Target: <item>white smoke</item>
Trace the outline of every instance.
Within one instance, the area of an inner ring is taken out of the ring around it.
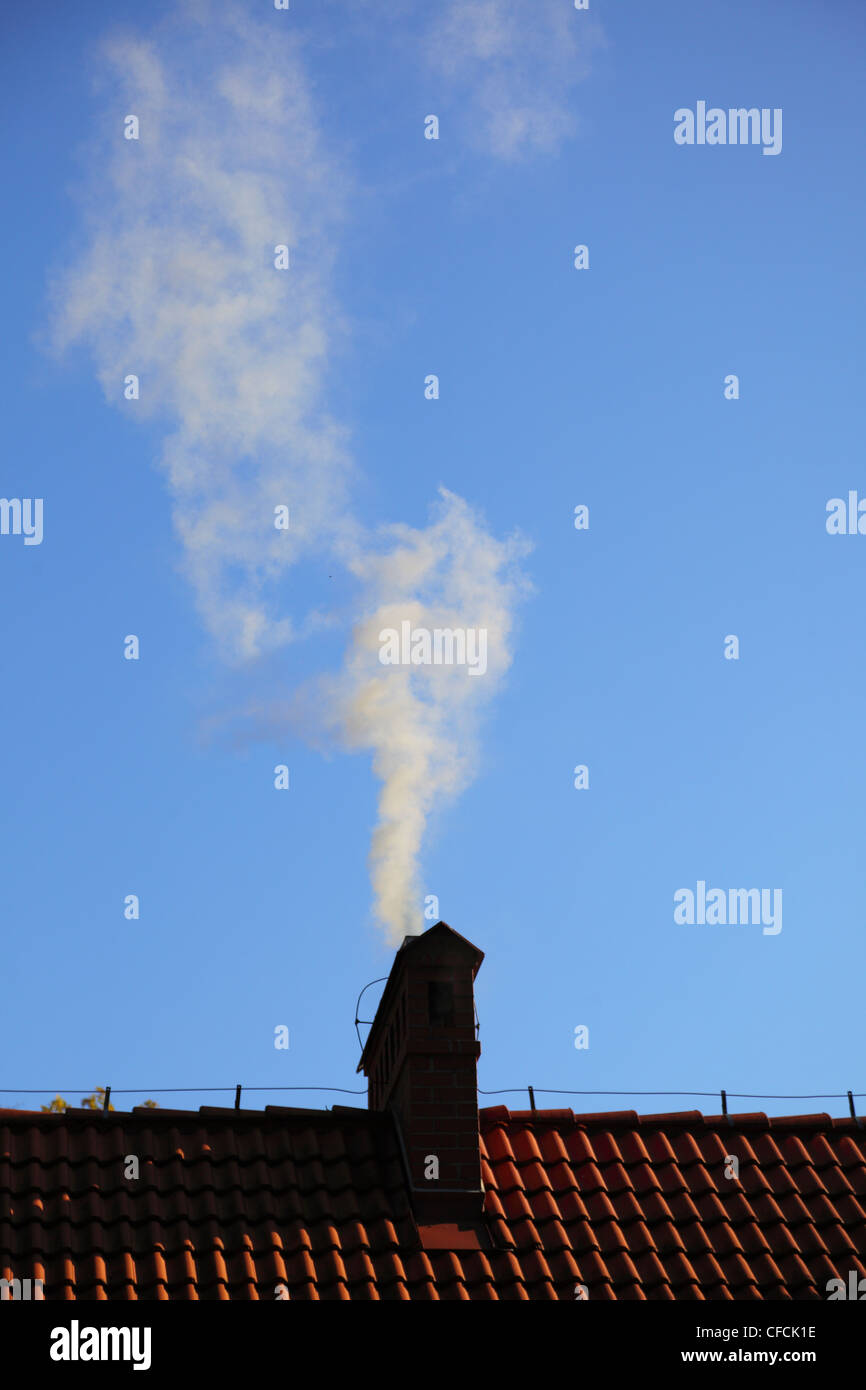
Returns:
[[[342,433],[320,405],[331,342],[341,325],[328,288],[329,234],[341,212],[335,190],[347,182],[324,152],[301,63],[290,46],[229,8],[219,7],[152,42],[122,37],[104,45],[104,73],[113,83],[107,139],[93,160],[94,186],[88,193],[89,244],[79,263],[56,284],[56,345],[88,341],[108,400],[118,401],[126,374],[140,377],[140,399],[126,408],[174,422],[162,459],[174,500],[174,518],[201,615],[227,657],[243,660],[291,639],[294,624],[267,604],[263,591],[310,546],[328,544],[345,513],[348,465]],[[296,264],[285,272],[274,268],[275,245],[287,245]],[[124,115],[139,117],[140,139],[123,139]],[[274,529],[274,507],[290,506],[290,530]]]
[[[373,749],[375,771],[380,780],[379,817],[369,854],[378,918],[387,925],[392,944],[416,929],[419,898],[418,863],[428,818],[458,794],[476,770],[479,716],[510,665],[513,611],[524,585],[515,564],[527,547],[516,537],[502,543],[494,539],[464,500],[442,488],[438,519],[423,531],[401,525],[390,527],[391,549],[383,555],[371,553],[356,557],[351,567],[364,582],[369,608],[355,626],[344,673],[332,690],[331,707],[337,711],[348,746]],[[383,665],[380,659],[382,631],[399,630],[405,621],[415,629],[484,630],[487,644],[486,670],[473,679],[466,665]]]
[[[324,681],[323,722],[344,746],[369,750],[382,787],[370,859],[377,914],[393,943],[419,925],[418,864],[429,815],[464,786],[477,765],[479,713],[509,667],[519,542],[497,542],[463,500],[443,490],[438,515],[426,530],[393,525],[371,539],[364,536],[349,507],[351,470],[344,434],[323,406],[327,370],[344,329],[328,280],[346,176],[323,145],[303,65],[287,39],[226,5],[186,8],[184,26],[159,33],[151,42],[122,37],[105,46],[105,70],[114,82],[108,139],[94,166],[86,250],[54,284],[56,344],[87,343],[108,400],[119,401],[125,375],[139,375],[141,399],[124,405],[169,423],[163,456],[183,558],[201,616],[227,660],[243,663],[302,635],[311,622],[286,613],[280,577],[305,554],[339,555],[358,580],[358,612],[343,672]],[[468,680],[465,667],[384,667],[378,659],[380,630],[407,619],[424,627],[486,628],[489,658],[485,675]],[[288,244],[293,263],[287,273],[273,268],[274,245]],[[291,530],[274,529],[274,507],[291,507]],[[139,117],[140,140],[123,139],[124,115]]]

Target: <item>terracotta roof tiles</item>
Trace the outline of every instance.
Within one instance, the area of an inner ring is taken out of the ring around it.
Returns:
[[[0,1278],[42,1278],[48,1299],[272,1300],[282,1285],[292,1300],[572,1300],[580,1283],[594,1300],[823,1299],[829,1279],[866,1276],[866,1132],[854,1121],[818,1116],[794,1117],[606,1114],[582,1116],[565,1111],[510,1112],[501,1105],[479,1112],[485,1209],[475,1221],[416,1222],[395,1129],[389,1115],[357,1109],[166,1112],[0,1112]],[[739,1159],[739,1179],[724,1176],[729,1154]],[[139,1158],[139,1178],[123,1176],[130,1155]]]

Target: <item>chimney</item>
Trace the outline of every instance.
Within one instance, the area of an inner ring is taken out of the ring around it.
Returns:
[[[368,1077],[368,1105],[371,1110],[390,1110],[396,1119],[403,1146],[416,1216],[422,1221],[451,1221],[481,1216],[484,1192],[481,1183],[476,1063],[482,1049],[476,1038],[473,984],[484,953],[441,921],[422,934],[405,938],[396,956],[357,1069]]]

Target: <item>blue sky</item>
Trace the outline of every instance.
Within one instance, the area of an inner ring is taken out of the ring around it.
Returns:
[[[6,939],[4,1104],[25,1107],[111,1083],[121,1109],[171,1087],[361,1086],[353,1021],[358,990],[391,967],[394,937],[379,923],[368,858],[381,811],[377,748],[403,801],[394,822],[399,910],[420,931],[426,894],[437,894],[440,916],[487,953],[477,983],[482,1090],[535,1085],[540,1104],[592,1110],[719,1110],[713,1099],[638,1096],[637,1091],[866,1092],[861,1051],[866,880],[862,847],[865,537],[827,535],[827,500],[866,490],[862,453],[863,194],[860,96],[866,17],[855,3],[734,3],[724,8],[549,2],[372,5],[240,2],[231,32],[219,6],[148,5],[118,29],[115,5],[4,7],[4,324],[5,444],[0,495],[44,500],[43,543],[0,534],[3,643],[2,911]],[[477,684],[453,672],[420,724],[409,694],[348,748],[380,613],[415,599],[431,614],[459,591],[467,622],[492,614],[492,670]],[[697,105],[782,109],[783,149],[676,145],[673,112]],[[706,885],[783,890],[783,929],[675,923],[674,892]],[[254,507],[285,485],[299,534],[263,574],[253,533],[219,506]],[[733,1110],[847,1114],[846,1100],[732,1100]],[[442,561],[424,594],[394,557],[402,541]],[[186,239],[194,262],[171,304],[158,262]],[[292,266],[283,280],[268,261],[273,208],[290,228]],[[242,307],[213,330],[212,267]],[[248,1103],[345,1104],[347,1095],[272,1093]],[[219,106],[217,75],[236,68],[246,86],[232,108]],[[141,54],[162,65],[169,102],[157,141],[156,83]],[[434,739],[406,788],[400,775],[425,731]],[[261,617],[261,642],[247,642],[234,602]],[[399,838],[422,801],[426,807],[416,853]],[[141,140],[123,142],[123,116],[140,107]],[[139,370],[142,399],[123,400],[123,374]],[[556,1097],[543,1088],[626,1092],[624,1096]],[[290,767],[290,790],[274,790],[275,765]],[[175,1102],[232,1104],[197,1090]],[[574,530],[575,505],[590,507],[589,530]],[[589,269],[574,270],[574,245],[589,246]],[[139,895],[140,919],[124,918],[125,895]],[[140,660],[122,657],[130,633],[140,636]],[[290,1028],[289,1051],[272,1046],[278,1024]],[[589,767],[589,789],[573,788],[575,765]],[[724,659],[726,635],[739,636],[739,660]],[[439,140],[423,138],[428,114],[440,117]],[[590,1048],[574,1049],[575,1026],[589,1027]]]

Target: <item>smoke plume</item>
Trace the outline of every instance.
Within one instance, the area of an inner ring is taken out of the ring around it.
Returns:
[[[426,530],[396,524],[366,536],[351,512],[352,467],[345,432],[326,409],[328,369],[347,331],[331,287],[331,264],[350,182],[320,132],[303,62],[289,41],[230,6],[193,4],[184,10],[182,24],[158,31],[151,41],[122,36],[105,44],[100,69],[108,95],[104,142],[90,160],[94,183],[86,195],[84,252],[53,284],[55,344],[87,344],[108,401],[123,403],[123,379],[132,372],[140,379],[140,398],[128,405],[167,429],[160,461],[169,486],[180,553],[202,619],[226,661],[242,664],[303,636],[314,620],[289,609],[285,577],[289,567],[310,556],[338,557],[355,576],[357,611],[342,671],[322,677],[323,718],[336,744],[370,752],[382,786],[370,857],[377,916],[393,943],[420,926],[418,864],[429,815],[465,787],[477,764],[479,715],[509,665],[520,543],[496,541],[466,502],[445,490]],[[487,670],[476,680],[461,666],[385,666],[380,659],[380,631],[407,621],[426,628],[485,628],[488,642]],[[139,140],[123,139],[125,114],[139,118]],[[274,528],[275,508],[290,506],[290,530]],[[274,268],[277,244],[289,247],[290,269]]]

